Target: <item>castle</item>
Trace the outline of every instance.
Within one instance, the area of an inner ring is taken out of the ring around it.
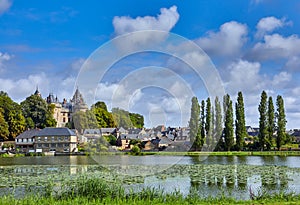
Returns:
[[[74,94],[72,100],[68,101],[64,98],[62,102],[59,102],[58,98],[54,96],[51,92],[45,100],[48,104],[52,104],[55,106],[53,116],[57,123],[56,127],[65,127],[68,122],[71,122],[72,117],[72,113],[74,113],[80,111],[84,111],[88,110],[88,106],[87,105],[84,101],[82,94],[80,93],[78,88],[77,88]],[[41,97],[41,94],[37,88],[34,94],[35,95],[37,95]]]

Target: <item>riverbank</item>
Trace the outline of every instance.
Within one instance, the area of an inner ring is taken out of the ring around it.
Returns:
[[[109,152],[91,153],[87,152],[73,153],[52,153],[51,156],[81,156],[102,155],[123,155],[144,156],[150,155],[171,156],[300,156],[300,151],[240,151],[218,152],[171,152],[157,151],[153,152],[151,151],[135,153],[128,151],[121,151],[119,152]],[[28,154],[8,154],[4,153],[6,154],[0,154],[0,158],[2,157],[6,158],[7,157],[22,157],[27,156],[25,157],[32,156],[49,156],[49,154],[41,153],[36,154],[32,153]]]

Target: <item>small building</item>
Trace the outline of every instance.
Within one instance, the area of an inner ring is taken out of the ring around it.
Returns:
[[[85,129],[83,132],[83,136],[86,138],[88,143],[95,143],[102,137],[101,130],[99,129]]]
[[[48,127],[50,128],[45,128],[36,134],[35,139],[34,147],[37,153],[38,152],[47,152],[51,151],[60,152],[76,152],[77,150],[77,137],[75,133],[71,130],[67,128],[64,127],[60,128],[52,128]]]
[[[31,130],[27,130],[22,133],[15,138],[15,141],[16,149],[19,149],[20,152],[24,152],[29,153],[27,152],[32,152],[36,151],[34,149],[35,136],[42,130],[37,129],[33,129]]]

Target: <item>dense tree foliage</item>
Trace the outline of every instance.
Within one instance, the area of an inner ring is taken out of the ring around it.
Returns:
[[[278,151],[284,143],[286,143],[287,138],[286,133],[286,125],[287,121],[286,120],[284,106],[284,102],[282,96],[278,95],[277,98],[276,103],[277,109],[276,113],[277,123],[277,133],[276,144]]]
[[[2,113],[4,120],[8,126],[8,130],[9,134],[8,135],[8,139],[12,140],[18,135],[25,130],[26,126],[25,117],[24,119],[20,105],[13,101],[5,92],[1,91],[0,94],[0,108],[2,111]],[[3,125],[4,126],[5,122]]]
[[[259,110],[259,116],[260,114],[259,121],[259,133],[258,135],[260,147],[261,150],[264,150],[264,148],[266,140],[268,134],[267,117],[267,94],[264,90],[261,95],[261,99],[258,110]]]
[[[231,100],[229,95],[228,94],[224,97],[225,102],[224,106],[225,108],[225,119],[224,134],[225,150],[230,151],[234,144],[234,135],[233,118],[233,113],[232,100]]]
[[[198,101],[199,100],[195,97],[193,97],[192,100],[191,110],[191,114],[190,118],[189,123],[190,132],[189,133],[191,142],[193,143],[195,140],[198,132],[199,124],[200,107]]]
[[[142,115],[135,113],[131,113],[122,109],[118,108],[113,108],[112,111],[113,118],[115,122],[118,127],[122,127],[126,129],[131,128],[139,128],[143,127],[144,123],[144,119]]]
[[[0,139],[8,140],[9,134],[9,130],[8,123],[5,121],[3,113],[3,109],[0,109]]]
[[[273,101],[272,97],[270,96],[268,100],[267,117],[268,122],[267,127],[267,132],[268,132],[266,140],[266,148],[267,150],[271,150],[271,148],[273,145],[273,137],[275,130],[275,113]]]
[[[245,116],[244,109],[244,102],[242,92],[238,92],[238,96],[236,104],[236,118],[235,122],[236,130],[236,148],[239,152],[240,151],[243,149],[243,145],[246,137],[247,137]]]
[[[222,142],[222,136],[223,130],[222,115],[221,104],[219,100],[218,95],[215,99],[215,117],[214,128],[214,132],[213,136],[214,136],[215,143],[218,143],[219,146],[216,147],[216,150],[220,150],[221,148],[220,142],[221,144]]]
[[[206,108],[205,125],[205,129],[206,143],[208,147],[212,146],[213,142],[212,133],[213,124],[212,123],[212,108],[210,98],[207,98],[206,103]]]
[[[39,128],[52,127],[56,126],[56,122],[54,118],[53,117],[53,107],[49,106],[48,105],[44,99],[37,95],[32,95],[28,97],[22,103],[21,101],[21,106],[23,113],[23,114],[26,119],[27,127],[30,128]]]
[[[91,110],[87,110],[86,112],[81,111],[75,112],[72,116],[72,127],[70,128],[74,128],[76,129],[80,132],[81,132],[85,129],[94,129],[99,128],[98,125],[97,120],[94,114]]]
[[[138,128],[143,128],[144,126],[144,117],[141,115],[137,113],[129,113],[129,116],[131,121],[133,125],[133,127]]]
[[[92,107],[92,111],[95,116],[98,126],[99,127],[101,128],[116,127],[116,124],[111,113],[109,112],[108,111],[105,103],[100,101],[93,105]]]

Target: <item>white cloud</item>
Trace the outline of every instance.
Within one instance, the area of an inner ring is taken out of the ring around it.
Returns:
[[[265,35],[264,38],[264,42],[260,42],[255,45],[250,53],[250,57],[251,59],[260,60],[269,60],[281,58],[290,58],[294,56],[299,56],[300,54],[300,40],[298,36],[297,35],[293,35],[286,37],[284,37],[278,34],[274,34],[272,35]]]
[[[147,30],[156,30],[169,31],[174,27],[177,22],[179,18],[179,15],[177,11],[177,6],[173,6],[168,9],[166,8],[161,8],[160,10],[161,14],[156,17],[151,16],[139,17],[138,17],[134,19],[128,16],[114,17],[113,22],[114,29],[115,29],[115,34],[120,35],[136,31]]]
[[[122,41],[117,43],[119,48],[127,50],[136,47],[140,48],[142,46],[159,42],[163,41],[167,36],[168,33],[161,33],[155,34],[153,31],[152,33],[146,32],[140,32],[143,31],[156,30],[165,32],[169,32],[175,25],[179,19],[179,15],[177,11],[177,6],[173,6],[168,9],[166,8],[160,8],[161,15],[160,13],[157,17],[148,16],[132,18],[128,16],[114,17],[113,22],[114,30],[116,35],[121,35],[133,32],[140,31],[139,33],[135,33],[134,36],[130,35],[126,36]]]
[[[0,15],[2,15],[4,13],[10,8],[12,4],[12,0],[1,0],[0,3]]]
[[[285,71],[284,71],[282,72],[281,72],[273,77],[273,81],[272,82],[273,86],[274,86],[278,87],[279,85],[279,88],[283,88],[286,84],[290,82],[292,78],[292,75],[289,73]]]
[[[261,19],[258,23],[256,27],[257,29],[256,37],[261,38],[259,37],[263,37],[266,33],[269,33],[275,30],[275,29],[283,27],[287,25],[291,25],[292,23],[291,21],[287,22],[285,18],[279,19],[275,17],[271,16],[270,17],[266,17]]]
[[[11,60],[11,59],[13,56],[6,53],[4,53],[0,52],[0,72],[4,70],[6,66],[5,67],[5,62]]]
[[[22,78],[17,80],[11,79],[6,79],[0,78],[0,90],[2,90],[8,93],[11,98],[18,102],[25,100],[26,97],[32,94],[33,94],[36,89],[37,84],[38,86],[40,91],[43,92],[47,90],[49,90],[49,79],[48,79],[46,74],[45,73],[41,73],[39,74],[34,74],[30,75],[26,78]]]
[[[246,41],[246,36],[248,32],[247,30],[247,26],[244,24],[239,23],[235,21],[231,21],[231,22],[224,23],[220,28],[218,32],[211,32],[213,31],[208,32],[208,36],[206,37],[200,38],[196,40],[196,41],[204,51],[208,52],[208,54],[229,56],[239,54],[240,50]]]
[[[231,93],[236,93],[240,90],[248,92],[258,92],[262,89],[264,81],[263,82],[262,78],[259,73],[261,67],[260,63],[256,62],[251,62],[243,60],[239,60],[239,61],[231,63],[227,68],[229,77],[228,76],[228,80],[226,84],[226,89]]]

